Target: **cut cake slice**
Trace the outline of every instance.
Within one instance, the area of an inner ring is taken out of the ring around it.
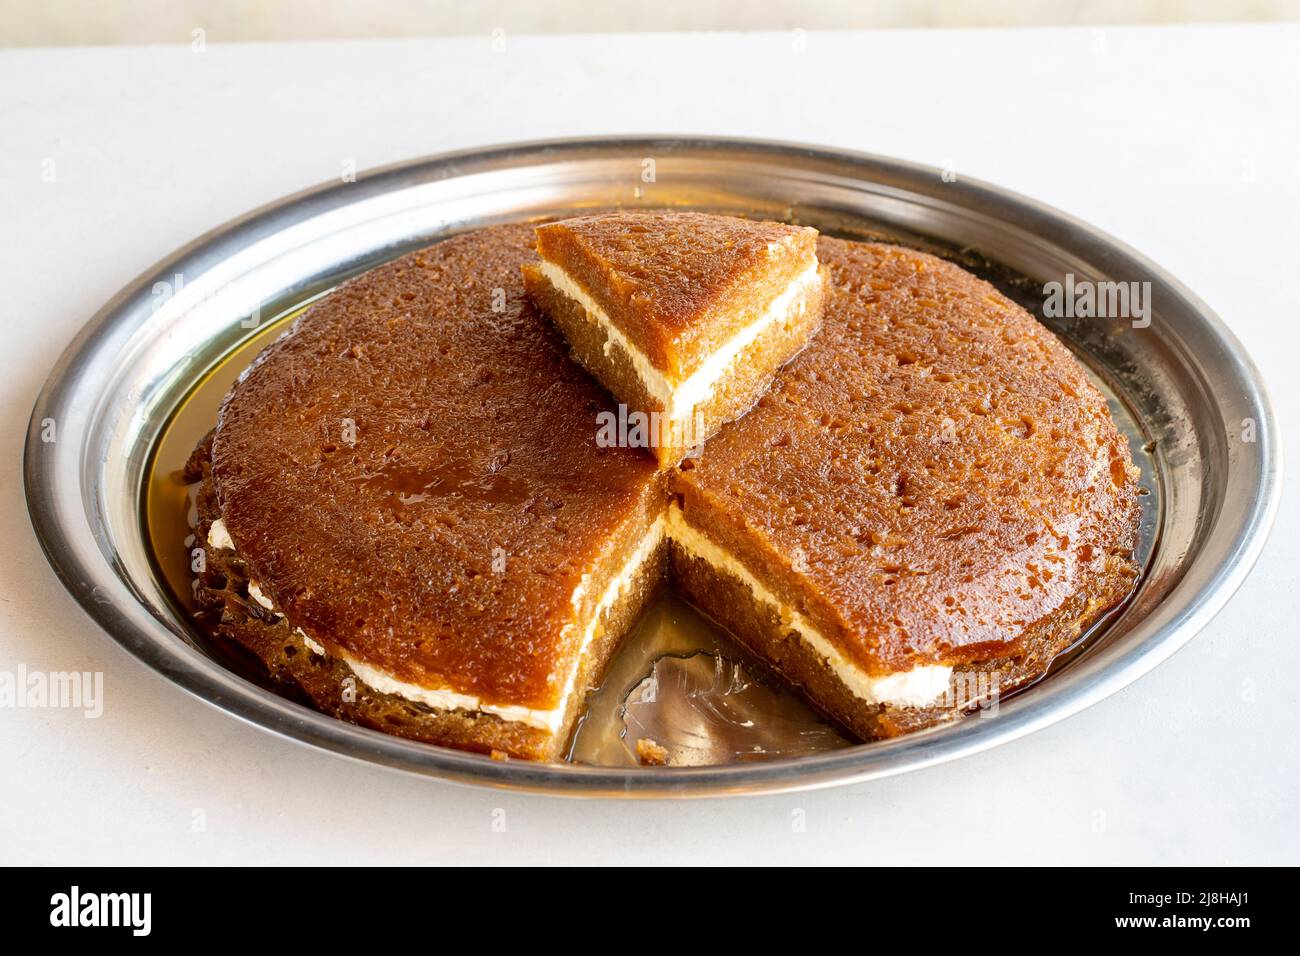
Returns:
[[[807,344],[820,328],[823,284],[817,261],[815,229],[690,212],[615,212],[548,223],[537,228],[538,262],[523,266],[527,291],[566,337],[575,357],[621,402],[619,422],[610,422],[604,442],[649,447],[663,468],[671,466],[696,450],[726,422],[744,415],[767,390],[775,373]]]

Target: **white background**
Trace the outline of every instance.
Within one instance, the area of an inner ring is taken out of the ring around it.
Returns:
[[[465,862],[665,861],[1298,863],[1300,747],[1297,743],[1297,513],[1289,496],[1260,566],[1223,614],[1169,662],[1118,695],[1053,728],[981,756],[883,782],[804,795],[682,803],[575,802],[451,786],[364,766],[275,738],[191,699],[136,663],[91,625],[49,572],[31,532],[20,488],[21,442],[34,396],[56,357],[81,324],[125,282],[182,243],[250,208],[338,175],[346,159],[363,168],[444,150],[513,140],[583,134],[669,132],[761,136],[844,146],[918,160],[1005,185],[1079,215],[1144,251],[1190,285],[1223,316],[1261,366],[1288,437],[1300,410],[1296,278],[1300,208],[1300,28],[1254,27],[806,34],[802,53],[790,34],[510,38],[500,53],[485,38],[274,45],[3,52],[0,68],[0,669],[105,671],[106,713],[96,721],[62,710],[0,710],[0,862]],[[505,809],[505,832],[492,831],[496,808]]]

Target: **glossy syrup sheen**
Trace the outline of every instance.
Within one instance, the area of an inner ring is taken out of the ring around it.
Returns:
[[[852,741],[775,680],[731,638],[677,598],[665,594],[654,603],[624,641],[598,687],[590,695],[569,750],[570,761],[607,766],[635,766],[637,739],[650,739],[667,750],[669,764],[696,765],[789,757],[851,745]],[[323,292],[284,310],[210,367],[178,404],[154,447],[144,492],[144,520],[156,567],[184,618],[192,621],[191,558],[193,507],[182,470],[196,444],[214,426],[221,402],[242,371]],[[1154,452],[1130,408],[1078,349],[1092,380],[1107,398],[1116,425],[1128,439],[1134,463],[1142,470],[1141,521],[1137,563],[1145,568],[1155,547],[1159,518]],[[461,475],[451,466],[444,472],[374,476],[397,507],[414,497],[439,494],[508,501],[513,489],[487,478]],[[1112,612],[1058,659],[1058,666],[1084,650],[1119,612]],[[221,643],[204,634],[210,650],[233,667],[256,679]]]
[[[190,550],[194,509],[190,486],[185,483],[183,474],[185,465],[198,442],[214,427],[222,401],[240,375],[263,349],[286,331],[294,319],[308,308],[319,294],[274,317],[210,367],[175,408],[152,450],[144,492],[144,523],[155,566],[180,608],[190,617],[194,609]]]
[[[680,600],[662,591],[622,644],[596,691],[592,691],[569,749],[569,760],[595,765],[630,766],[637,765],[636,740],[647,736],[670,749],[670,763],[700,764],[790,756],[846,746],[853,743],[794,694],[766,676],[764,669],[727,635]],[[194,507],[183,469],[194,448],[214,425],[224,396],[261,351],[283,333],[309,305],[308,301],[277,317],[217,362],[194,386],[173,413],[154,448],[145,491],[145,523],[155,565],[185,619],[193,621],[191,554]],[[510,486],[449,466],[439,471],[392,469],[367,481],[397,507],[431,493],[502,500],[513,497]],[[230,666],[270,687],[221,641],[205,631],[207,645]],[[633,701],[626,715],[624,701],[652,680],[659,691],[653,700]],[[716,673],[721,680],[702,679]]]

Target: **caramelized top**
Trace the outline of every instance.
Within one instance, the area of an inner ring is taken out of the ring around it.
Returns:
[[[213,445],[213,476],[224,522],[253,574],[293,622],[315,639],[416,683],[478,695],[488,702],[548,708],[555,704],[581,633],[571,600],[583,574],[606,554],[613,536],[658,497],[654,463],[639,450],[596,447],[596,414],[608,407],[603,391],[571,362],[556,332],[528,305],[519,268],[534,257],[529,226],[504,226],[456,237],[373,270],[346,284],[309,310],[288,334],[269,347],[227,396]]]
[[[614,212],[554,222],[536,228],[539,255],[563,268],[601,306],[615,325],[669,378],[684,379],[739,330],[759,318],[769,302],[815,260],[815,229],[691,212]]]
[[[1128,559],[1135,542],[1137,473],[1102,396],[1067,350],[1024,310],[958,266],[906,249],[822,238],[817,252],[831,274],[822,333],[777,379],[771,391],[747,417],[728,425],[674,481],[688,514],[714,515],[707,529],[755,569],[769,568],[774,590],[805,613],[856,662],[877,674],[922,663],[957,663],[1022,652],[1025,632],[1082,591],[1113,603],[1126,592],[1134,573]]]

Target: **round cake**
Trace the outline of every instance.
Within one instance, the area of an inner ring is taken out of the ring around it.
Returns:
[[[584,696],[659,583],[665,579],[831,717],[866,740],[950,720],[1042,675],[1056,655],[1134,586],[1138,475],[1104,399],[1066,348],[1019,306],[954,264],[901,247],[820,238],[817,253],[827,281],[822,330],[747,415],[724,426],[696,458],[662,474],[645,449],[603,446],[597,423],[616,403],[569,355],[568,345],[525,291],[521,268],[536,262],[532,226],[511,224],[454,237],[352,279],[305,313],[243,376],[226,399],[216,428],[191,459],[207,565],[195,586],[199,604],[215,628],[326,713],[392,733],[461,748],[534,759],[561,758]]]

